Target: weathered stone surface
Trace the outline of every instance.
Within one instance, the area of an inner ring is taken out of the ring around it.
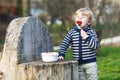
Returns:
[[[51,63],[47,63],[39,61],[35,61],[37,62],[31,62],[27,63],[19,64],[19,68],[18,69],[22,75],[17,77],[19,78],[17,79],[22,80],[78,80],[78,76],[77,67],[78,63],[77,65],[77,61],[60,61]]]
[[[9,26],[7,30],[6,40],[5,40],[3,56],[2,61],[4,61],[8,58],[8,54],[10,54],[9,58],[13,58],[12,56],[16,54],[18,54],[14,57],[18,58],[18,63],[21,63],[26,62],[40,60],[41,58],[41,54],[40,56],[41,52],[53,51],[51,50],[53,50],[52,41],[51,43],[50,38],[47,30],[44,25],[41,21],[42,20],[40,20],[35,17],[29,17],[25,18],[19,18],[12,21]]]
[[[52,43],[49,36],[48,32],[44,25],[38,18],[34,17],[28,17],[24,18],[19,18],[12,21],[8,27],[4,46],[2,56],[0,63],[0,80],[77,80],[77,77],[79,77],[75,75],[79,74],[77,72],[77,61],[67,61],[59,62],[47,63],[41,62],[41,52],[44,52],[53,51],[53,47],[51,43]],[[73,76],[72,74],[73,72]],[[73,71],[74,70],[76,71]]]
[[[2,56],[0,64],[0,72],[2,69],[2,72],[6,74],[7,78],[7,80],[9,79],[10,80],[15,80],[17,79],[13,79],[10,77],[15,77],[16,73],[15,73],[17,69],[17,64],[19,63],[23,63],[33,61],[41,60],[41,52],[53,51],[53,48],[52,43],[49,36],[48,32],[43,23],[38,18],[34,17],[28,17],[24,18],[19,18],[12,21],[9,25],[7,29],[5,42]]]

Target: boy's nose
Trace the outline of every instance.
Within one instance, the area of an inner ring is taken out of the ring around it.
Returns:
[[[80,16],[77,18],[82,19],[82,17]]]

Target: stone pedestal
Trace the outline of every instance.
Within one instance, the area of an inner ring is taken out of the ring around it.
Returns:
[[[19,67],[19,69],[17,69],[21,72],[18,73],[23,75],[19,76],[18,74],[18,79],[16,80],[78,80],[77,61],[61,61],[49,63],[41,62],[42,61],[38,61],[34,62],[25,63],[18,65]]]
[[[45,63],[41,62],[41,53],[44,52],[48,52],[53,51],[53,48],[52,43],[49,36],[48,30],[47,30],[42,22],[42,21],[35,17],[27,17],[25,18],[19,18],[12,21],[9,25],[7,29],[5,42],[1,60],[0,63],[0,80],[72,80],[71,76],[76,79],[72,79],[74,80],[78,80],[74,77],[76,77],[76,75],[72,75],[73,71],[70,69],[77,71],[77,62],[75,61],[68,61],[49,63]]]

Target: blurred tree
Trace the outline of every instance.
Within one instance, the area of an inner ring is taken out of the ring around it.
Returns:
[[[17,10],[17,14],[20,16],[29,16],[30,14],[30,0],[17,0],[17,6],[18,4]]]
[[[23,8],[22,15],[25,16],[29,16],[30,14],[30,0],[22,0],[22,10]]]
[[[73,25],[73,21],[71,17],[74,13],[77,8],[80,7],[78,3],[80,3],[80,1],[74,0],[53,0],[49,1],[47,0],[43,0],[44,5],[46,5],[45,9],[49,12],[48,13],[51,17],[52,24],[51,25],[53,24],[56,19],[60,19],[61,20],[63,24],[61,25],[63,25],[65,30],[68,30],[70,28],[65,26],[69,25],[67,24]]]
[[[54,22],[56,19],[60,19],[63,23],[61,27],[64,27],[60,29],[64,29],[64,31],[68,31],[71,27],[72,26],[74,25],[73,19],[73,15],[75,11],[81,7],[86,7],[86,6],[91,8],[95,16],[96,21],[95,21],[94,25],[94,29],[95,29],[98,35],[99,39],[100,40],[107,35],[107,37],[109,36],[113,36],[114,32],[115,32],[114,29],[113,23],[117,23],[118,21],[119,20],[120,20],[119,16],[120,10],[118,10],[119,4],[115,4],[118,3],[118,2],[115,3],[116,0],[50,0],[52,1],[45,0],[41,0],[40,3],[40,7],[46,10],[50,16],[51,18],[52,23],[49,28],[51,30],[52,30],[52,26],[51,26]],[[61,37],[63,37],[63,36],[60,32]],[[107,34],[103,36],[102,34]],[[108,30],[109,29],[111,30]]]

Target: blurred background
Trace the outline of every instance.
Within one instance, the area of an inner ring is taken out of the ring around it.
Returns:
[[[45,25],[49,32],[53,43],[53,46],[59,46],[65,35],[69,30],[75,26],[73,19],[73,15],[77,9],[81,8],[82,7],[90,7],[92,10],[95,16],[96,21],[93,28],[96,30],[99,40],[101,48],[100,49],[98,56],[99,77],[100,80],[120,80],[120,67],[119,69],[120,64],[118,64],[120,61],[119,57],[120,55],[120,11],[120,1],[118,0],[0,0],[0,52],[2,51],[6,33],[6,29],[11,21],[12,20],[19,17],[35,16],[41,19]],[[106,43],[108,46],[109,47],[105,47]]]
[[[32,16],[36,16],[40,18],[44,23],[48,29],[53,42],[53,45],[56,46],[60,45],[60,43],[67,32],[69,30],[74,27],[73,15],[75,11],[81,7],[85,7],[86,6],[91,8],[95,16],[96,20],[95,25],[94,23],[94,28],[96,31],[98,35],[99,39],[100,42],[101,40],[101,39],[120,35],[120,27],[119,29],[120,21],[120,9],[119,11],[120,4],[119,0],[50,0],[52,1],[46,0],[0,0],[0,43],[1,45],[4,41],[6,30],[7,27],[13,18],[14,19],[20,17]]]

